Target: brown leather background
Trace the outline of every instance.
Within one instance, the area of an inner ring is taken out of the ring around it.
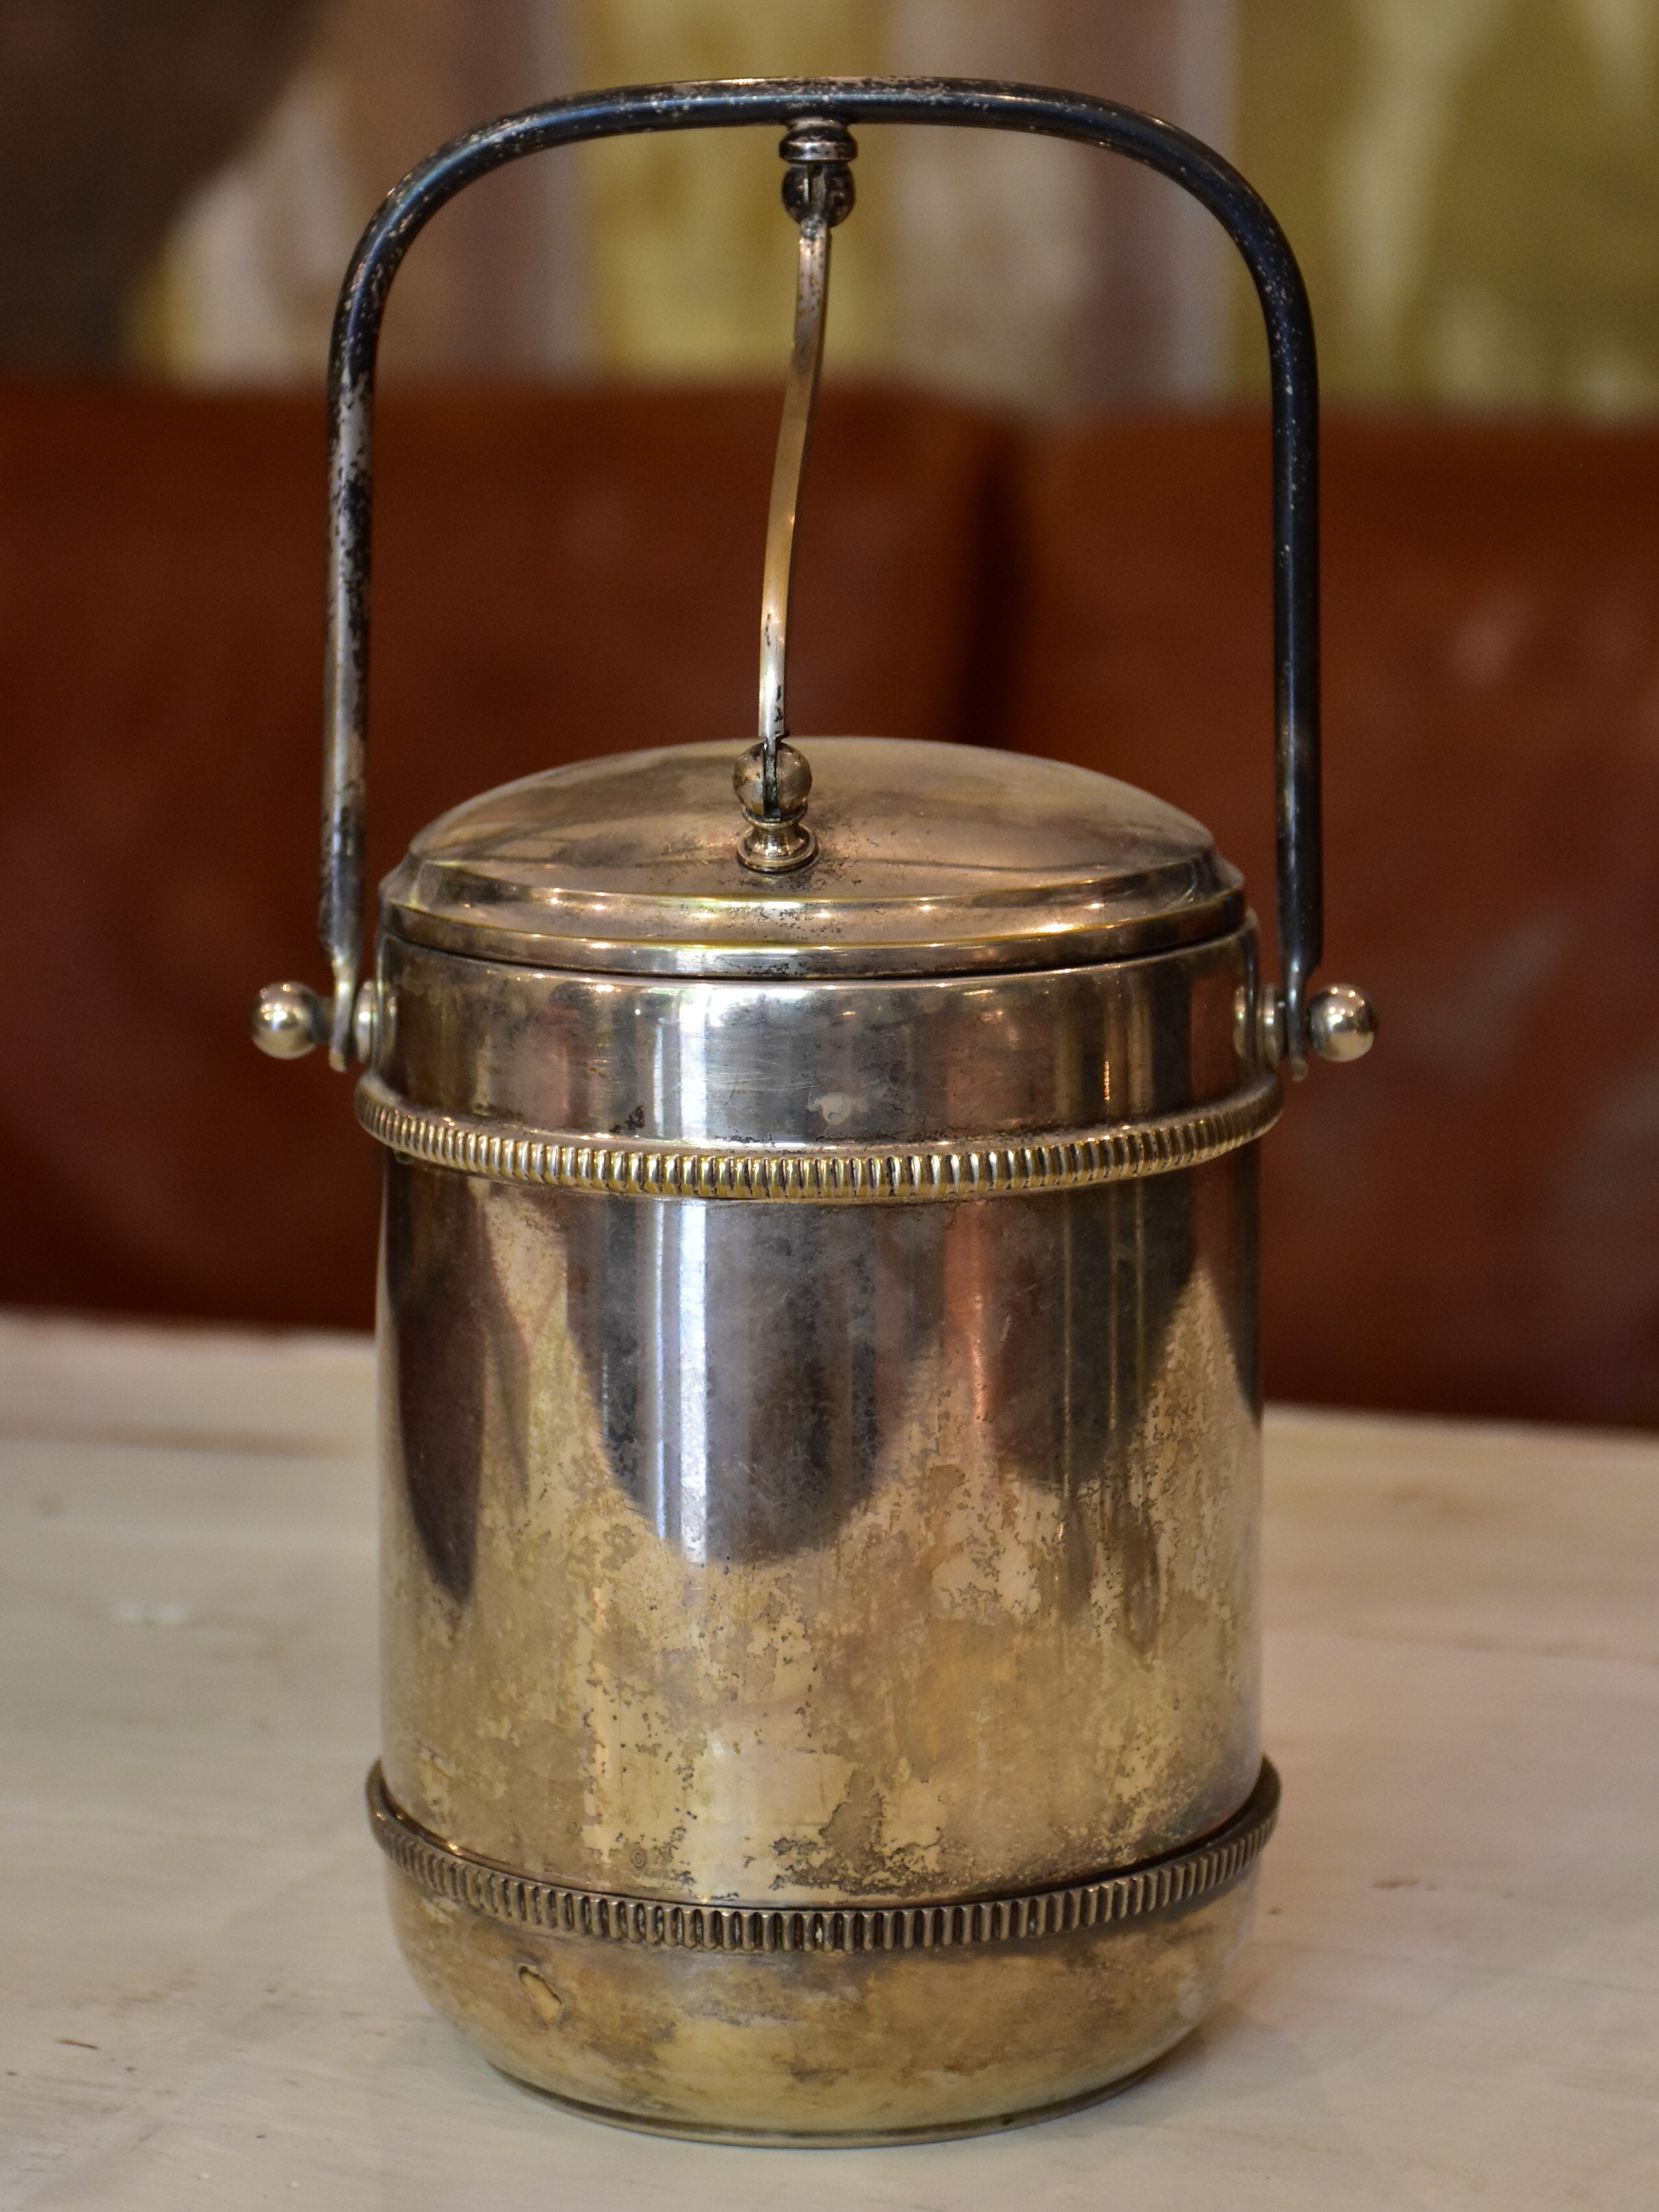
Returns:
[[[1267,1143],[1267,1381],[1278,1395],[1449,1411],[1650,1423],[1659,1406],[1659,434],[1338,421],[1327,444],[1328,965],[1377,995],[1382,1042],[1361,1069],[1316,1069]],[[244,1041],[252,989],[278,974],[321,977],[313,928],[322,534],[320,402],[44,389],[0,393],[0,701],[11,733],[0,852],[8,943],[0,1014],[0,1300],[136,1312],[326,1324],[368,1321],[376,1198],[375,1158],[326,1067],[263,1061]],[[830,390],[814,459],[801,553],[797,726],[984,739],[1069,757],[1146,783],[1200,815],[1267,902],[1273,874],[1266,430],[1255,419],[1161,419],[1026,437],[922,398]],[[601,750],[749,731],[762,534],[777,401],[772,392],[494,392],[392,396],[383,406],[372,781],[374,874],[444,805],[515,774]]]
[[[320,975],[315,917],[324,524],[321,398],[202,398],[92,387],[0,394],[0,704],[9,733],[0,865],[8,936],[0,1009],[0,1302],[291,1323],[367,1325],[371,1319],[379,1162],[322,1057],[281,1066],[249,1048],[246,1010],[262,981]],[[482,787],[592,752],[752,730],[761,562],[778,400],[772,392],[627,394],[494,392],[390,397],[380,410],[368,880],[379,880],[422,823]],[[796,689],[801,726],[945,737],[972,732],[987,701],[988,559],[1006,538],[988,515],[1009,448],[1005,433],[969,415],[917,399],[856,392],[825,398],[799,559]]]
[[[1265,1146],[1265,1366],[1270,1391],[1290,1399],[1533,1418],[1652,1423],[1659,1414],[1659,437],[1650,433],[1334,420],[1324,440],[1327,979],[1363,983],[1381,1007],[1380,1042],[1362,1067],[1316,1067]],[[1024,540],[1029,608],[1015,719],[1018,743],[1144,783],[1204,818],[1270,912],[1273,878],[1271,586],[1267,442],[1254,421],[1127,423],[1048,441],[1032,459]]]

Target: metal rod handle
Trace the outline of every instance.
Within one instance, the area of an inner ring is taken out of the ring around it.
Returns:
[[[775,805],[775,755],[779,742],[789,735],[787,704],[788,650],[787,616],[793,565],[798,509],[820,376],[830,259],[830,229],[818,215],[801,225],[794,336],[769,501],[763,588],[758,730],[769,761],[767,803]]]
[[[1266,324],[1272,387],[1280,1053],[1300,1073],[1310,1040],[1308,983],[1322,952],[1319,685],[1316,356],[1304,284],[1284,233],[1260,196],[1218,153],[1176,127],[1118,104],[1071,92],[1008,83],[942,79],[804,79],[660,85],[569,96],[471,131],[431,155],[392,191],[363,234],[349,269],[335,319],[330,362],[331,507],[321,938],[336,979],[332,1009],[318,1011],[336,1066],[344,1066],[351,1042],[362,933],[365,738],[367,720],[373,400],[378,341],[387,292],[406,252],[426,222],[460,190],[500,166],[550,147],[659,131],[831,118],[844,126],[876,122],[982,127],[1051,136],[1118,152],[1167,175],[1208,209],[1226,229],[1252,275]]]
[[[783,182],[784,206],[800,223],[793,341],[770,494],[763,584],[757,744],[738,759],[732,781],[749,825],[736,848],[742,864],[761,873],[787,873],[808,864],[817,854],[817,837],[803,819],[811,781],[809,764],[787,741],[788,618],[799,500],[811,434],[822,365],[833,228],[850,213],[855,198],[850,162],[857,150],[850,132],[835,121],[814,118],[792,127],[781,143],[780,154],[788,165]]]

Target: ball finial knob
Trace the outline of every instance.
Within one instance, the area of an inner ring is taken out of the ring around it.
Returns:
[[[786,873],[805,865],[817,854],[817,839],[803,821],[811,787],[811,771],[805,757],[786,740],[779,740],[775,754],[775,805],[768,807],[766,785],[766,747],[760,742],[741,754],[733,770],[733,786],[750,826],[739,843],[738,854],[744,866],[759,872]]]
[[[787,740],[779,741],[776,750],[776,811],[771,818],[789,822],[798,820],[805,810],[811,787],[811,771],[805,757]],[[740,755],[733,773],[734,789],[745,813],[752,819],[767,818],[769,812],[765,801],[763,744],[757,744]]]
[[[283,1060],[302,1057],[326,1038],[326,1010],[318,994],[301,982],[283,981],[266,986],[257,994],[249,1021],[253,1041],[266,1054]]]
[[[1377,1024],[1374,1006],[1365,994],[1352,986],[1334,985],[1321,991],[1313,997],[1309,1010],[1310,1040],[1315,1052],[1324,1060],[1338,1063],[1352,1062],[1366,1055],[1376,1040]]]

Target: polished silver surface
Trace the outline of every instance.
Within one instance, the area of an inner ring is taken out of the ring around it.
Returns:
[[[1310,1007],[1310,1040],[1316,1053],[1328,1061],[1345,1064],[1365,1057],[1376,1041],[1377,1022],[1375,1009],[1368,995],[1352,986],[1337,985],[1324,988],[1314,996]]]
[[[267,985],[258,992],[251,1008],[250,1026],[252,1040],[261,1050],[275,1059],[291,1060],[305,1056],[328,1036],[328,1010],[315,991],[301,982],[289,981]]]
[[[590,1133],[634,1144],[907,1148],[966,1139],[1006,1144],[1135,1122],[1231,1098],[1261,1073],[1247,1022],[1242,1052],[1234,1002],[1255,990],[1255,937],[1252,927],[1156,957],[1088,966],[956,977],[704,979],[587,973],[467,960],[386,935],[378,963],[383,1017],[374,1075],[386,1093],[413,1108],[490,1125]]]
[[[777,878],[755,874],[738,862],[732,840],[732,752],[722,744],[678,746],[572,764],[469,800],[423,830],[382,890],[383,921],[400,937],[478,957],[605,972],[769,977],[930,974],[1082,965],[1223,934],[1243,918],[1241,882],[1200,824],[1148,794],[1082,769],[983,748],[849,737],[813,740],[813,809],[823,848],[810,869]]]

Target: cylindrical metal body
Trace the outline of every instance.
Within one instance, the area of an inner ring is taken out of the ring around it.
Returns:
[[[506,2070],[605,2115],[739,2137],[854,2139],[990,2126],[1094,2094],[1147,2065],[1205,2013],[1243,1935],[1275,1790],[1260,1743],[1255,1145],[1279,1096],[1258,1060],[1255,932],[1222,878],[1197,899],[1215,928],[1124,957],[1007,970],[888,949],[886,964],[948,972],[848,973],[869,947],[754,954],[581,948],[582,968],[504,961],[489,901],[441,926],[422,910],[416,848],[380,941],[379,1043],[359,1112],[388,1148],[382,1302],[385,1759],[371,1792],[401,1940],[426,1993]]]

